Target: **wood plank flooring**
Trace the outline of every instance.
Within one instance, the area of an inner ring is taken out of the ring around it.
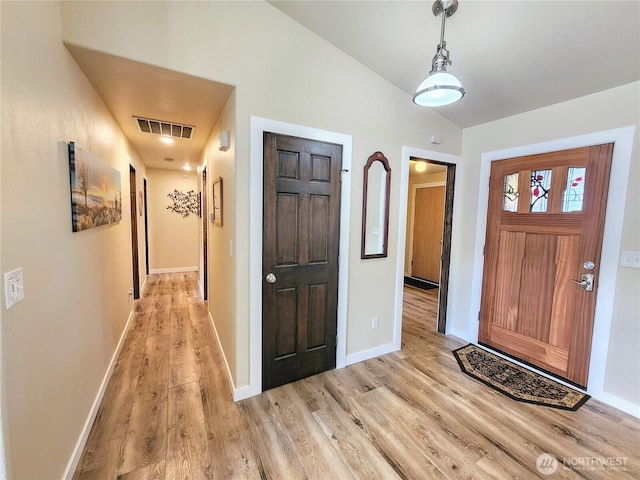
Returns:
[[[561,460],[556,472],[548,478],[627,479],[640,478],[640,421],[592,399],[576,413],[515,402],[461,373],[450,351],[463,345],[462,341],[435,333],[436,290],[424,291],[411,287],[405,287],[403,350],[286,385],[234,404],[208,317],[206,304],[199,299],[196,273],[151,275],[141,299],[136,302],[135,316],[73,479],[147,479],[168,480],[191,479],[470,479],[545,478],[536,467],[538,456],[548,452]]]

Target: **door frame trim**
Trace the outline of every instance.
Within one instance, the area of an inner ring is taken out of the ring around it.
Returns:
[[[481,186],[488,185],[490,172],[491,162],[515,157],[538,154],[609,143],[614,143],[610,183],[616,188],[609,188],[602,248],[599,288],[597,293],[587,393],[596,398],[602,399],[611,404],[611,398],[605,394],[604,387],[617,276],[628,182],[628,175],[631,163],[635,126],[598,132],[483,153],[481,157],[477,218],[469,318],[466,340],[477,344],[479,327],[478,314],[480,307],[484,259],[483,250],[485,238],[488,203],[488,189]]]
[[[341,189],[339,257],[337,324],[336,368],[343,368],[346,364],[347,315],[348,294],[349,252],[351,192],[352,136],[345,134],[253,116],[250,116],[250,199],[249,290],[251,302],[249,312],[249,346],[250,350],[249,373],[249,386],[235,391],[234,401],[262,393],[262,246],[263,192],[263,135],[265,131],[318,141],[342,145],[342,176]]]
[[[409,177],[410,161],[412,157],[416,157],[454,165],[459,168],[463,165],[461,156],[406,146],[403,146],[401,155],[399,205],[397,256],[395,305],[394,338],[393,344],[396,351],[401,349],[403,300],[405,253],[409,187]],[[450,272],[455,271],[458,261],[456,249],[452,248],[450,259]],[[451,306],[455,301],[452,297],[452,293],[449,289],[448,296],[446,318],[450,318],[449,313]],[[451,322],[447,322],[445,334],[451,333]],[[457,174],[454,185],[454,198],[456,194],[456,186],[460,175]],[[455,238],[452,233],[452,245],[455,245]],[[454,204],[454,217],[456,216]],[[452,276],[448,282],[452,282]]]

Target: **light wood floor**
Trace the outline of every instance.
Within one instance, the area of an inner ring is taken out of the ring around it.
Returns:
[[[450,351],[463,345],[459,340],[435,333],[436,290],[424,292],[408,286],[405,290],[403,347],[401,351],[280,387],[234,405],[219,351],[207,319],[206,306],[198,297],[196,275],[192,273],[150,276],[142,299],[137,302],[134,320],[74,477],[78,480],[95,479],[291,479],[371,479],[544,478],[535,467],[539,455],[549,452],[560,459],[560,466],[552,478],[640,478],[640,421],[593,400],[574,413],[515,402],[461,373]],[[593,461],[614,461],[627,471],[594,467]],[[566,470],[561,461],[565,459],[573,466]]]

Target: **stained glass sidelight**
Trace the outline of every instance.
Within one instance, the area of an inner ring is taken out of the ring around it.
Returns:
[[[531,172],[531,191],[530,212],[546,212],[549,192],[551,185],[552,170],[539,170]]]
[[[569,167],[567,174],[567,183],[566,188],[563,194],[562,208],[562,212],[570,212],[581,211],[583,206],[584,185],[585,181],[586,169],[585,167]]]
[[[512,174],[504,176],[504,188],[503,211],[517,212],[518,206],[518,179],[519,175],[517,172]]]

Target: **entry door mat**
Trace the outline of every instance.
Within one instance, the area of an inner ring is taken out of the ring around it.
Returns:
[[[535,373],[478,347],[469,343],[467,346],[454,350],[453,353],[462,371],[477,380],[515,400],[528,403],[566,410],[575,411],[579,408],[588,400],[590,396]]]

